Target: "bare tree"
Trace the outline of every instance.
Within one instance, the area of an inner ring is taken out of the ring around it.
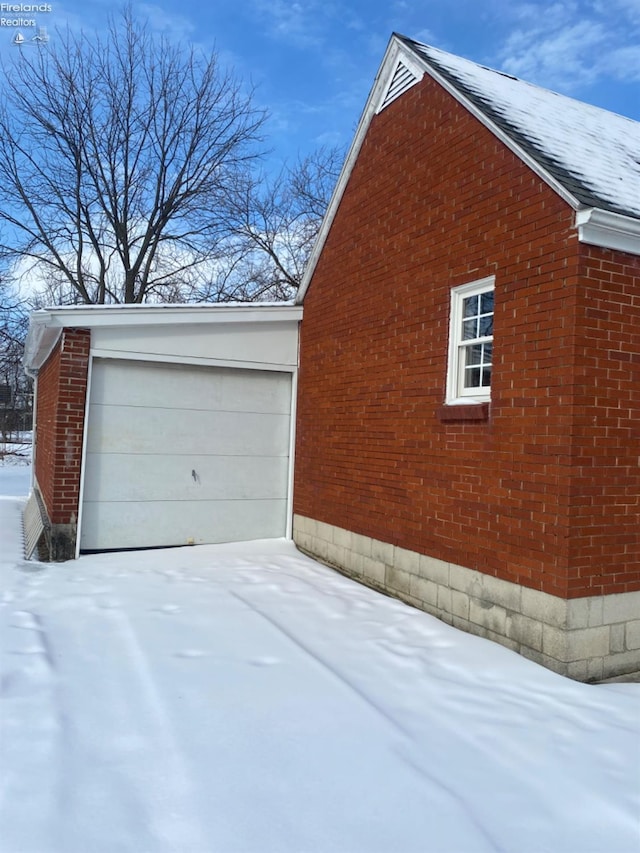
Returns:
[[[5,441],[11,434],[30,429],[32,410],[32,390],[31,381],[24,372],[22,362],[28,322],[28,309],[24,301],[20,299],[15,289],[7,284],[5,279],[0,279],[0,437]]]
[[[0,106],[0,250],[7,260],[31,261],[40,280],[48,282],[61,302],[105,303],[114,302],[136,303],[175,297],[200,284],[202,271],[218,261],[227,231],[230,192],[258,155],[256,150],[265,116],[231,74],[222,70],[216,58],[154,36],[146,25],[135,21],[130,10],[111,22],[106,37],[61,32],[45,46],[18,53],[14,62],[4,66],[3,94]]]
[[[252,301],[268,299],[290,299],[298,289],[343,160],[343,151],[338,148],[321,148],[283,170],[277,177],[270,179],[264,176],[247,176],[244,182],[236,182],[229,224],[233,234],[226,243],[224,260],[216,266],[215,273],[200,293],[206,299]]]

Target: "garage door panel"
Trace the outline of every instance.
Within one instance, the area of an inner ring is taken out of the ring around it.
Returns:
[[[164,453],[182,455],[199,454],[205,448],[216,454],[265,456],[287,453],[290,428],[289,415],[248,412],[239,417],[237,412],[185,411],[105,405],[91,406],[89,413],[92,429],[88,432],[87,453],[116,453],[124,451],[131,454]]]
[[[188,366],[131,361],[99,360],[92,381],[91,397],[94,404],[142,407],[159,407],[167,409],[219,411],[217,410],[275,413],[288,414],[290,409],[291,378],[289,374],[265,371]]]
[[[135,502],[148,500],[185,501],[197,502],[222,500],[277,499],[286,494],[288,473],[288,459],[284,457],[238,457],[193,455],[180,457],[154,454],[132,456],[123,454],[88,454],[86,460],[86,484],[83,499],[88,502],[117,501]],[[127,483],[126,495],[121,487],[123,482]]]
[[[81,543],[81,550],[98,550],[155,547],[195,544],[207,544],[265,538],[274,538],[276,529],[284,532],[286,524],[286,500],[269,501],[169,502],[85,503]],[[126,515],[127,523],[123,525],[123,515]]]

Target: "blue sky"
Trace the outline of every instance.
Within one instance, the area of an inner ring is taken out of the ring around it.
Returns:
[[[532,0],[297,0],[213,0],[160,0],[154,3],[133,3],[135,16],[147,18],[157,30],[213,50],[243,79],[256,85],[256,102],[271,112],[266,132],[274,163],[309,153],[322,144],[346,145],[350,142],[390,36],[395,31],[572,96],[640,120],[640,0]],[[102,28],[109,13],[118,12],[118,4],[101,0],[51,0],[51,12],[37,15],[37,23],[45,25],[54,39],[56,27]],[[10,43],[14,29],[0,27],[0,50],[16,50]]]

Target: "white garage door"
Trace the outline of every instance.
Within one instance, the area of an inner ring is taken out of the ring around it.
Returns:
[[[82,550],[120,549],[284,537],[286,530],[291,398],[291,375],[286,373],[218,368],[206,368],[120,360],[94,359],[89,406],[80,544]]]

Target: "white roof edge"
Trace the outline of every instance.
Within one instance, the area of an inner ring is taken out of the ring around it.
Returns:
[[[477,119],[499,139],[543,180],[566,202],[575,210],[581,207],[580,202],[536,160],[513,139],[506,133],[489,117],[461,92],[445,77],[425,61],[425,71]]]
[[[578,233],[578,238],[580,242],[604,248],[614,249],[640,256],[640,220],[624,215],[596,208],[577,210],[575,222]]]
[[[292,303],[218,303],[214,304],[146,305],[92,305],[52,307],[33,311],[30,316],[30,325],[50,325],[59,328],[90,328],[104,326],[136,325],[190,324],[225,322],[268,322],[300,319],[302,308]]]
[[[579,215],[583,214],[582,206],[578,200],[519,145],[446,79],[421,57],[411,50],[394,34],[391,38],[378,72],[337,183],[331,198],[296,298],[296,303],[302,304],[328,234],[370,123],[375,113],[381,90],[388,81],[388,75],[394,72],[399,55],[410,64],[413,70],[418,63],[423,73],[427,73],[510,149],[564,200]],[[607,243],[595,242],[605,248],[622,249],[620,232],[628,235],[622,242],[626,246],[630,245],[628,237],[635,234],[640,221],[621,214],[608,214],[617,220],[617,228],[599,227],[597,237],[603,241],[608,235],[612,241]],[[595,233],[592,228],[583,227],[578,238],[583,242],[589,242],[583,235]],[[634,240],[630,241],[635,247],[623,249],[640,255]],[[606,212],[598,210],[598,217]]]
[[[142,315],[148,321],[162,323],[167,321],[170,314],[174,319],[184,314],[202,318],[200,322],[210,322],[213,315],[255,312],[268,316],[271,312],[298,311],[293,300],[280,302],[244,302],[200,303],[84,304],[65,306],[50,306],[32,311],[31,318],[50,316],[59,318],[63,325],[79,326],[78,316],[82,316],[90,324],[117,324],[125,322],[123,318],[130,317],[136,323]]]
[[[389,75],[394,73],[400,56],[407,62],[407,66],[417,75],[424,76],[424,63],[410,51],[394,33],[390,39],[357,127],[355,134],[331,197],[295,300],[296,304],[302,303],[332,224],[370,123],[378,108],[381,95],[389,81]]]
[[[97,305],[63,306],[37,310],[31,313],[23,361],[26,372],[37,371],[44,363],[53,350],[64,328],[80,328],[89,329],[101,327],[134,326],[183,325],[279,322],[298,322],[302,319],[303,307],[286,301],[287,303],[215,303],[211,304]]]

